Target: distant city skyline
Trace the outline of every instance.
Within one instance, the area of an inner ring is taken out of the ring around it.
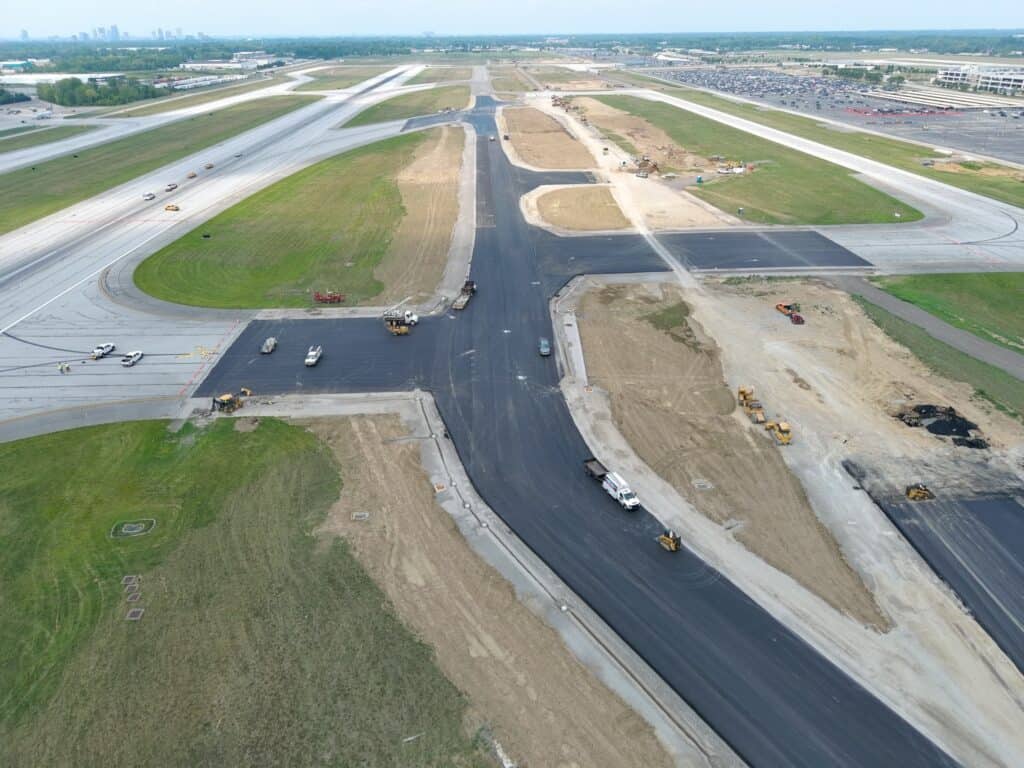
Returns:
[[[986,0],[970,4],[937,3],[915,0],[895,4],[885,0],[866,0],[837,9],[832,4],[802,0],[745,0],[689,6],[674,0],[564,0],[520,0],[516,3],[484,5],[470,0],[392,0],[385,5],[371,0],[349,0],[339,3],[322,0],[301,0],[287,4],[226,0],[213,4],[193,2],[173,4],[153,13],[151,7],[129,0],[102,0],[97,4],[84,4],[75,0],[54,0],[38,4],[11,4],[0,23],[0,38],[18,39],[24,29],[32,39],[78,35],[114,25],[130,31],[133,39],[153,38],[155,30],[174,30],[176,38],[201,31],[216,36],[326,36],[421,35],[427,29],[439,36],[468,34],[520,34],[669,33],[979,29],[1016,29],[1024,27],[1024,5],[1017,0]]]

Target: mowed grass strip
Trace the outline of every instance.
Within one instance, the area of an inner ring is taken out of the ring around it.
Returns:
[[[262,419],[242,432],[229,419],[171,434],[165,422],[140,422],[83,429],[2,445],[0,583],[0,698],[0,764],[141,766],[206,765],[489,766],[462,723],[467,702],[436,667],[432,651],[402,626],[388,600],[341,541],[313,534],[338,496],[342,478],[361,467],[341,467],[310,432],[273,419]],[[117,522],[148,518],[158,521],[149,535],[112,539],[108,533]],[[140,601],[128,604],[121,580],[126,573],[140,575]],[[129,606],[145,607],[139,623],[124,620]]]
[[[872,320],[890,337],[907,348],[927,366],[942,376],[952,380],[963,382],[973,387],[976,395],[990,402],[999,410],[1020,420],[1024,420],[1024,388],[1019,380],[997,368],[959,351],[932,337],[920,328],[899,318],[882,308],[857,295],[851,296]]]
[[[743,207],[743,219],[760,223],[825,225],[915,221],[923,217],[919,211],[858,180],[846,169],[669,105],[630,96],[595,96],[601,102],[644,119],[664,131],[678,144],[693,153],[707,157],[718,155],[756,165],[755,172],[721,178],[708,174],[704,186],[687,190],[723,210],[733,214]]]
[[[168,112],[195,106],[246,93],[263,89],[285,82],[285,77],[275,77],[273,78],[262,78],[256,81],[230,85],[213,87],[184,95],[178,94],[140,107],[120,110],[103,115],[110,118],[133,117],[139,117]]]
[[[0,153],[4,153],[28,148],[68,138],[94,130],[96,126],[86,125],[63,125],[23,135],[18,135],[0,140]]]
[[[124,183],[186,156],[279,117],[316,100],[315,96],[281,96],[247,102],[207,114],[184,119],[167,125],[110,142],[87,148],[42,163],[0,175],[0,235]]]
[[[921,275],[878,278],[873,283],[904,301],[914,304],[947,322],[987,340],[1018,352],[1024,352],[1024,272],[1011,273],[977,273]]]
[[[855,130],[841,130],[810,117],[805,117],[771,108],[737,102],[702,91],[671,86],[637,75],[617,75],[635,83],[680,98],[858,155],[1019,207],[1024,207],[1024,175],[1009,167],[991,163],[980,163],[970,166],[951,164],[946,166],[957,170],[942,170],[944,163],[949,157],[923,145]],[[923,161],[936,162],[936,166],[923,166]]]
[[[343,127],[352,127],[433,114],[445,109],[459,110],[468,107],[470,95],[469,86],[448,86],[404,94],[372,106],[345,123]]]
[[[409,163],[416,149],[433,132],[419,132],[403,135],[335,156],[290,176],[230,208],[142,262],[133,275],[139,288],[155,297],[182,304],[230,308],[287,307],[309,306],[313,290],[345,292],[349,305],[378,295],[384,287],[374,276],[374,270],[386,253],[405,211],[395,175]]]
[[[309,72],[308,76],[314,78],[311,82],[304,83],[295,88],[296,91],[311,91],[344,89],[358,84],[389,71],[393,67],[385,66],[340,66]]]
[[[409,80],[407,84],[416,84],[470,80],[472,76],[472,69],[467,67],[429,67],[417,75]]]

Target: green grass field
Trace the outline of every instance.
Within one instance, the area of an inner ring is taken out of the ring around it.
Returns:
[[[384,287],[374,276],[374,269],[388,251],[393,235],[405,212],[394,175],[410,161],[417,146],[428,138],[428,131],[403,135],[335,156],[294,174],[238,203],[142,262],[133,275],[140,289],[159,298],[182,304],[231,308],[284,307],[310,306],[312,290],[334,290],[346,293],[350,304],[376,296]]]
[[[916,305],[945,321],[987,340],[1019,352],[1024,352],[1024,273],[979,273],[920,275],[878,278],[873,281],[876,285],[903,300]]]
[[[0,175],[0,235],[112,188],[188,155],[281,116],[316,100],[314,96],[281,96],[250,101],[218,111],[189,118],[107,143],[79,150],[76,157],[70,154]]]
[[[470,80],[472,76],[472,69],[467,67],[428,67],[413,78],[409,80],[407,84],[416,84],[441,82],[462,81]]]
[[[435,666],[432,651],[402,626],[386,597],[359,565],[342,539],[325,540],[312,534],[338,495],[342,477],[360,467],[340,467],[311,433],[270,418],[251,431],[237,431],[231,419],[169,433],[165,422],[138,422],[83,429],[0,445],[0,528],[4,536],[0,567],[0,764],[63,766],[333,765],[344,766],[483,766],[489,764],[462,724],[467,702]],[[137,519],[156,519],[152,533],[130,538],[111,538],[114,524]],[[139,574],[141,601],[130,605],[120,579]],[[144,606],[141,622],[124,620],[129,605]]]
[[[745,209],[743,219],[761,223],[830,225],[841,224],[915,221],[922,217],[919,211],[865,184],[840,167],[668,105],[629,96],[598,96],[599,101],[645,119],[663,130],[687,150],[706,157],[718,154],[731,159],[755,163],[757,171],[745,175],[718,180],[689,190],[724,211],[735,213],[740,206]]]
[[[15,135],[31,131],[38,131],[42,129],[34,125],[26,125],[22,126],[17,126],[0,130],[0,139],[2,139]]]
[[[1024,388],[1019,380],[1000,370],[961,352],[930,336],[918,327],[899,318],[855,294],[853,298],[865,312],[886,334],[907,348],[927,366],[942,376],[952,380],[963,382],[974,388],[976,395],[987,400],[1000,410],[1018,419],[1024,420]]]
[[[389,71],[393,67],[387,66],[340,66],[316,71],[308,74],[314,79],[297,87],[295,91],[311,91],[344,89],[358,84]]]
[[[62,125],[40,131],[18,135],[0,140],[0,153],[4,153],[32,147],[68,138],[94,130],[94,126],[84,125]]]
[[[352,119],[345,123],[343,127],[353,127],[432,114],[444,109],[462,109],[468,106],[470,94],[468,86],[447,86],[402,95],[374,105],[359,113]]]
[[[179,94],[137,108],[112,112],[103,116],[114,118],[147,116],[190,107],[215,101],[237,95],[266,88],[286,81],[282,76],[234,85],[220,86],[203,90],[183,96]]]
[[[923,160],[941,160],[947,157],[921,145],[858,131],[842,131],[821,123],[813,118],[790,114],[782,111],[740,103],[702,91],[668,86],[661,82],[628,73],[616,76],[646,87],[651,87],[662,92],[750,120],[933,179],[1024,208],[1024,182],[1008,177],[991,175],[989,169],[999,167],[992,164],[977,163],[975,168],[965,168],[973,173],[943,171],[921,165]]]

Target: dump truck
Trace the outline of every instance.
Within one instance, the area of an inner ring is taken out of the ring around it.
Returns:
[[[630,510],[636,509],[640,504],[639,499],[621,476],[616,473],[608,471],[602,463],[593,456],[584,461],[584,468],[588,475],[601,482],[602,488],[625,509]]]
[[[911,501],[919,501],[930,500],[935,498],[934,494],[927,486],[922,483],[916,483],[906,487],[905,492],[906,498]]]
[[[742,386],[738,388],[737,400],[739,404],[752,422],[758,425],[764,425],[766,421],[763,405],[754,397],[754,387]]]
[[[393,335],[407,335],[410,331],[411,327],[415,326],[419,321],[419,316],[408,310],[403,311],[396,309],[386,310],[383,316],[383,320],[386,328]]]
[[[662,534],[657,537],[658,543],[665,549],[670,552],[678,552],[681,547],[681,536],[674,531],[667,529]]]
[[[788,422],[782,421],[773,421],[764,422],[764,427],[772,436],[779,445],[790,445],[792,438],[792,432],[791,427]]]
[[[461,310],[465,308],[473,296],[476,292],[477,288],[475,281],[471,280],[466,280],[463,285],[458,295],[454,300],[452,304],[452,309]]]

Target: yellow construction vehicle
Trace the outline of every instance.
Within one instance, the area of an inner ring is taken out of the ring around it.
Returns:
[[[764,425],[766,421],[763,405],[754,397],[754,388],[749,386],[739,386],[737,396],[738,402],[753,423],[759,425]]]
[[[243,402],[241,398],[232,393],[226,393],[213,398],[213,410],[228,413],[232,413],[243,406]]]
[[[916,483],[906,487],[905,494],[908,500],[913,501],[921,501],[934,499],[935,495],[922,483]]]
[[[792,432],[791,427],[788,422],[782,421],[773,421],[764,422],[764,428],[771,433],[772,436],[779,445],[790,445],[792,438]]]
[[[671,530],[666,529],[657,539],[658,543],[665,549],[670,552],[676,552],[680,550],[681,546],[681,538],[678,534]]]

